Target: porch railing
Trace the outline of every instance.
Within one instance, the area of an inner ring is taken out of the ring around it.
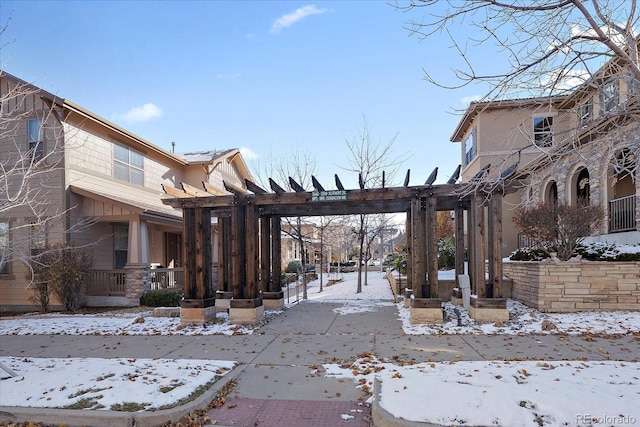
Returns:
[[[184,268],[157,268],[155,269],[151,269],[151,289],[184,289]]]
[[[121,269],[115,269],[111,270],[92,270],[90,275],[89,282],[87,289],[87,295],[94,296],[125,296],[126,292],[126,284],[125,271]],[[151,289],[182,289],[184,281],[184,268],[161,268],[159,269],[151,269]]]
[[[636,198],[635,194],[630,196],[624,197],[612,200],[609,203],[609,233],[617,232],[632,231],[636,229]]]
[[[124,296],[126,293],[125,272],[122,270],[115,269],[113,270],[92,270],[90,276],[89,283],[87,289],[87,295],[96,296]]]

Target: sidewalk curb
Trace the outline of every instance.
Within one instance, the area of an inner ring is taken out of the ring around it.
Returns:
[[[14,423],[35,422],[51,425],[64,425],[68,427],[80,427],[84,426],[99,427],[154,427],[169,422],[176,423],[184,416],[196,410],[206,408],[220,390],[230,382],[238,378],[247,365],[241,364],[219,379],[213,386],[191,401],[177,407],[156,411],[128,412],[105,410],[83,410],[44,408],[16,407],[0,407],[0,420]]]

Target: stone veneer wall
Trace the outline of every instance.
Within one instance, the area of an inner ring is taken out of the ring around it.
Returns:
[[[151,270],[149,265],[127,265],[125,268],[126,279],[125,277],[126,290],[125,297],[129,300],[132,305],[140,305],[140,299],[146,292],[150,290],[151,284]]]
[[[512,298],[543,312],[571,312],[597,310],[627,310],[640,311],[640,262],[596,262],[592,261],[542,262],[508,261],[503,264],[503,274],[512,280]]]

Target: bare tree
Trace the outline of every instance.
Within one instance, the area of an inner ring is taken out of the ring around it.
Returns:
[[[409,5],[397,5],[402,9],[410,11],[417,9],[422,12],[423,20],[410,20],[408,27],[411,33],[423,38],[434,38],[444,34],[460,57],[462,66],[453,69],[454,82],[441,81],[426,70],[425,77],[428,81],[442,87],[455,88],[477,83],[488,83],[489,91],[484,99],[498,99],[552,95],[565,92],[584,82],[592,81],[598,71],[609,59],[618,58],[628,69],[636,84],[640,81],[640,68],[637,45],[637,35],[640,11],[636,6],[636,0],[622,2],[606,0],[545,0],[532,3],[524,0],[499,1],[491,0],[412,0]],[[474,48],[481,45],[495,47],[495,61],[481,61]],[[504,64],[504,69],[495,69],[495,64]],[[459,31],[462,24],[466,31]]]
[[[327,233],[331,230],[332,226],[336,224],[340,221],[342,217],[323,216],[315,218],[315,227],[318,233],[319,240],[320,264],[320,268],[319,279],[320,283],[319,288],[319,294],[323,291],[323,279],[324,256],[327,237]],[[328,262],[331,262],[330,258]]]
[[[269,179],[279,181],[279,185],[289,186],[294,191],[298,191],[294,187],[298,185],[305,190],[312,187],[312,177],[316,172],[316,162],[314,156],[308,151],[295,150],[283,155],[277,156],[271,153],[265,158],[265,162],[256,162],[252,167],[260,185],[269,188],[270,184]],[[307,270],[306,247],[306,242],[310,238],[309,234],[313,231],[313,227],[305,227],[301,217],[283,217],[285,224],[281,231],[296,240],[300,253],[303,283],[303,299],[307,299],[307,289],[306,274]]]
[[[393,136],[387,143],[375,142],[372,137],[372,132],[364,116],[362,129],[351,140],[346,140],[349,151],[348,166],[344,167],[345,170],[358,174],[360,189],[373,188],[385,186],[392,182],[404,156],[394,156],[392,149],[398,135]],[[367,219],[365,214],[359,214],[356,224],[356,231],[358,238],[358,276],[356,293],[362,292],[362,271],[366,236],[367,232]]]
[[[426,41],[446,42],[458,55],[449,65],[454,71],[441,78],[433,70],[425,69],[425,80],[442,88],[457,89],[465,87],[480,88],[485,93],[479,102],[470,105],[479,111],[509,102],[512,109],[523,108],[555,109],[559,115],[553,126],[553,142],[537,144],[526,124],[516,127],[499,144],[507,154],[493,160],[490,168],[468,181],[463,191],[467,193],[483,190],[493,191],[504,185],[509,174],[524,179],[519,183],[527,187],[522,203],[526,205],[540,199],[541,182],[552,176],[561,175],[561,168],[567,168],[563,159],[578,158],[590,169],[598,170],[600,182],[604,182],[613,170],[613,180],[630,175],[635,182],[637,160],[640,156],[640,79],[639,38],[640,12],[636,0],[621,1],[605,0],[544,0],[533,2],[522,0],[410,0],[407,5],[397,1],[396,6],[412,15],[406,27],[412,34]],[[600,103],[614,106],[588,122],[583,120],[590,107],[562,102],[566,99],[593,91],[601,96]],[[616,79],[626,88],[625,93],[608,93],[612,79]],[[613,161],[609,168],[600,166],[603,156]],[[487,48],[493,49],[491,62],[484,58]],[[530,143],[525,147],[520,143],[526,137]]]
[[[69,225],[64,223],[69,210],[51,207],[49,195],[60,190],[61,183],[59,178],[64,151],[65,131],[59,119],[58,107],[52,101],[54,95],[42,96],[42,91],[28,84],[8,78],[8,75],[0,71],[0,75],[3,79],[0,100],[1,109],[0,134],[0,272],[10,262],[22,262],[28,266],[35,257],[36,253],[44,249],[44,235],[53,240],[63,239],[65,235],[85,225],[84,223]],[[50,101],[44,103],[47,107],[38,111],[35,106],[42,99]],[[24,221],[9,221],[9,218],[24,218]]]

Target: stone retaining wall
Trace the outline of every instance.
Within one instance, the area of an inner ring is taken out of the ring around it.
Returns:
[[[512,298],[543,312],[571,312],[595,310],[627,310],[640,311],[640,262],[599,262],[589,261],[545,262],[508,261],[503,264],[504,275],[512,280]]]

